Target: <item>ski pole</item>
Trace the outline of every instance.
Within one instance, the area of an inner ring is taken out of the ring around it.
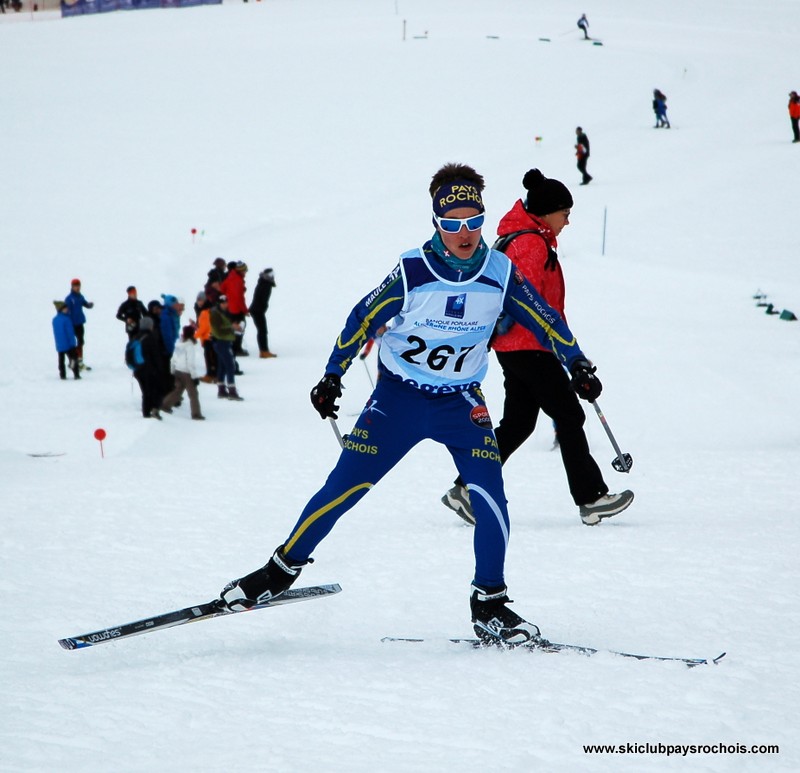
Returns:
[[[335,419],[332,417],[328,417],[335,435],[341,448],[344,449],[344,440],[341,434]]]
[[[362,361],[367,372],[368,377],[371,385],[371,387],[374,391],[375,385],[375,384],[369,368],[366,362],[366,359],[362,359]]]
[[[611,462],[614,469],[620,472],[628,473],[632,467],[633,461],[631,455],[626,453],[622,453],[612,433],[604,415],[599,406],[598,402],[593,400],[592,404],[614,449],[618,456]]]

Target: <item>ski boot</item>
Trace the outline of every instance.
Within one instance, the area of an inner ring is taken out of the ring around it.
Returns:
[[[539,628],[535,625],[526,621],[506,606],[511,602],[507,595],[507,587],[483,588],[473,584],[470,602],[473,626],[476,635],[485,644],[500,646],[515,646],[541,640]]]
[[[296,580],[300,574],[303,566],[312,562],[312,558],[300,563],[292,562],[284,556],[281,545],[265,566],[239,579],[229,582],[223,589],[220,595],[223,605],[232,611],[242,611],[250,608],[257,604],[265,602],[278,596],[289,588]]]

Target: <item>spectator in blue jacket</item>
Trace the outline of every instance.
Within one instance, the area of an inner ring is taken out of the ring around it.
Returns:
[[[71,281],[71,290],[64,302],[68,308],[77,341],[77,355],[78,365],[81,370],[91,369],[84,365],[83,358],[84,336],[84,326],[86,322],[86,317],[83,310],[85,308],[93,309],[94,303],[86,300],[81,291],[81,280],[76,278]]]
[[[174,352],[175,346],[180,336],[181,330],[181,315],[186,307],[182,298],[167,294],[161,294],[164,301],[160,317],[160,331],[165,349],[170,358]]]
[[[55,341],[55,346],[58,353],[58,367],[60,378],[66,380],[66,360],[68,359],[70,368],[73,372],[75,379],[80,379],[77,351],[77,340],[69,309],[66,303],[62,301],[53,301],[56,309],[56,314],[52,320],[52,324]]]

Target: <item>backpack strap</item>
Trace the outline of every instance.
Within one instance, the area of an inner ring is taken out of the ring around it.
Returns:
[[[557,251],[549,245],[542,229],[523,229],[498,237],[492,246],[492,249],[505,253],[510,243],[518,236],[524,234],[535,234],[541,237],[545,243],[548,252],[548,256],[543,270],[555,271],[558,259]]]

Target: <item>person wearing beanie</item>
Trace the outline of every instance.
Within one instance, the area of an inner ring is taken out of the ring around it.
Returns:
[[[585,414],[561,364],[550,348],[522,326],[504,317],[500,320],[492,346],[503,371],[505,396],[503,416],[496,430],[497,448],[502,464],[533,434],[540,411],[552,419],[571,494],[584,524],[593,525],[624,510],[632,502],[633,494],[627,490],[619,494],[610,494],[599,467],[591,456],[584,430]],[[569,222],[573,200],[568,188],[558,180],[546,178],[539,169],[531,169],[524,176],[525,199],[519,199],[499,223],[496,247],[501,248],[546,301],[564,318],[565,296],[564,276],[557,252],[557,238]],[[441,500],[469,523],[475,522],[469,497],[460,478]]]
[[[575,147],[577,160],[577,167],[582,175],[581,185],[586,185],[594,178],[588,172],[586,167],[590,153],[590,145],[588,137],[579,125],[576,129],[576,142]]]
[[[56,300],[54,304],[56,312],[52,322],[56,350],[58,355],[58,372],[61,380],[66,380],[66,360],[68,360],[70,369],[73,373],[75,380],[80,379],[77,351],[77,340],[69,309],[64,301]]]
[[[227,274],[227,266],[226,262],[223,258],[219,257],[214,260],[212,269],[208,271],[206,283],[204,289],[207,299],[210,305],[216,304],[222,291],[220,287]]]
[[[161,411],[171,415],[174,406],[178,404],[184,391],[188,393],[192,420],[205,420],[201,412],[197,387],[202,373],[196,362],[195,347],[195,329],[191,324],[183,327],[180,340],[175,346],[171,361],[171,371],[174,377],[175,385],[171,392],[165,396],[161,404]]]
[[[268,339],[268,331],[266,315],[273,289],[276,285],[273,269],[267,268],[260,272],[249,309],[250,315],[256,328],[259,353],[260,358],[273,358],[277,356],[269,350]]]
[[[241,402],[243,399],[238,393],[235,381],[236,370],[233,352],[233,346],[239,323],[233,321],[228,311],[228,300],[226,295],[220,295],[217,304],[210,310],[209,319],[216,363],[216,380],[218,388],[218,397]]]
[[[250,314],[246,300],[246,287],[245,280],[248,269],[248,265],[241,260],[228,265],[232,267],[220,286],[220,290],[228,298],[228,313],[232,321],[238,324],[233,347],[234,357],[248,356],[248,352],[242,348],[246,317]]]
[[[468,165],[451,163],[437,170],[430,183],[433,235],[420,246],[403,253],[394,269],[355,305],[335,342],[321,381],[311,390],[311,403],[322,419],[336,420],[342,378],[367,340],[388,325],[378,352],[380,377],[353,429],[341,440],[341,457],[320,490],[308,501],[297,522],[264,567],[224,586],[220,598],[233,611],[276,597],[292,585],[318,545],[345,514],[420,441],[430,438],[446,447],[472,493],[475,522],[474,546],[475,566],[469,608],[477,637],[496,646],[542,643],[538,627],[511,611],[503,575],[509,527],[500,460],[489,414],[480,386],[489,364],[487,346],[497,317],[503,310],[522,327],[532,332],[543,346],[553,347],[555,359],[574,373],[577,386],[588,400],[599,394],[599,383],[567,324],[501,252],[490,249],[482,239],[484,178]],[[422,571],[419,584],[409,593],[409,604],[426,604],[431,580]]]

